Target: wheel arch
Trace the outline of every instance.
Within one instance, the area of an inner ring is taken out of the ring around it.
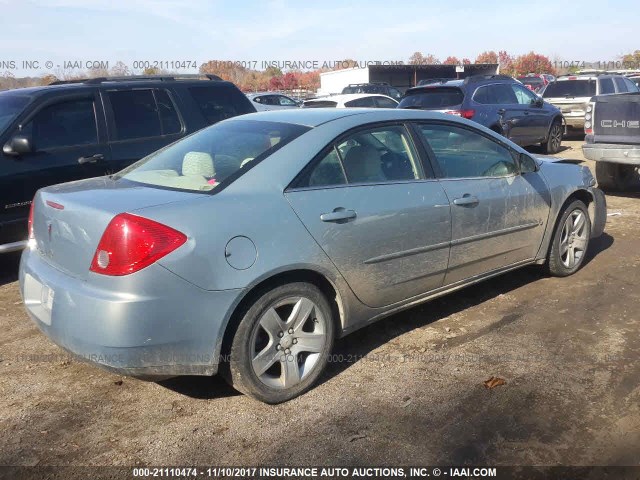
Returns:
[[[273,272],[263,277],[247,289],[233,310],[226,323],[221,329],[222,334],[222,340],[215,353],[214,358],[220,359],[220,363],[224,363],[225,357],[229,351],[235,332],[244,314],[257,298],[269,290],[281,285],[297,282],[306,282],[318,287],[327,299],[332,310],[334,325],[336,329],[336,338],[342,335],[345,323],[345,305],[339,289],[333,281],[329,279],[328,275],[314,268],[304,266]]]
[[[557,211],[556,217],[553,222],[553,226],[550,232],[551,232],[550,240],[547,246],[545,254],[545,261],[548,260],[548,256],[551,249],[553,238],[553,234],[556,230],[559,222],[565,210],[573,201],[578,200],[582,201],[586,206],[592,226],[595,220],[595,202],[592,193],[586,189],[578,188],[569,194],[565,199],[560,207]]]

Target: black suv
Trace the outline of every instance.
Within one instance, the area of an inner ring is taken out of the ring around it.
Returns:
[[[0,92],[0,143],[3,147],[0,160],[0,253],[21,249],[26,244],[28,215],[31,201],[36,191],[44,186],[86,178],[106,175],[118,171],[145,156],[193,132],[227,118],[256,111],[250,102],[235,85],[212,75],[204,76],[150,76],[108,77],[55,83],[45,87],[26,88]]]
[[[346,94],[364,93],[371,94],[380,94],[388,96],[398,101],[400,101],[402,94],[399,90],[391,86],[387,83],[363,83],[359,84],[350,84],[346,87],[344,87],[341,93]]]
[[[463,80],[452,80],[447,82],[414,87],[407,90],[398,107],[439,111],[473,120],[503,135],[521,146],[541,144],[545,153],[556,153],[560,150],[564,127],[564,120],[562,114],[558,108],[548,103],[511,77],[500,75],[479,75],[467,77]]]

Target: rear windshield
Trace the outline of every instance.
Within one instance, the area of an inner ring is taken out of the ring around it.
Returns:
[[[575,80],[558,81],[548,84],[543,94],[543,98],[556,97],[591,97],[596,95],[596,80]]]
[[[0,133],[4,132],[4,131],[31,100],[31,97],[23,95],[19,95],[7,92],[0,94]]]
[[[303,103],[303,108],[334,108],[337,106],[337,102],[333,101],[308,101]]]
[[[242,120],[224,122],[202,130],[150,155],[118,173],[115,178],[121,178],[149,185],[191,191],[212,191],[230,183],[252,167],[284,145],[308,130],[308,127],[283,123]]]
[[[247,113],[251,113],[256,111],[244,94],[232,86],[222,86],[213,87],[192,87],[188,89],[200,110],[203,115],[209,124],[213,124],[226,119]]]
[[[442,88],[428,88],[415,93],[410,93],[401,100],[398,108],[413,108],[436,109],[446,108],[460,105],[463,101],[464,95],[461,89],[457,88],[444,87]]]

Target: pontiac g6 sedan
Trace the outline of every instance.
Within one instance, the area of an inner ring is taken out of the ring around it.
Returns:
[[[535,158],[509,140],[477,124],[448,115],[415,110],[311,109],[251,114],[221,122],[154,153],[115,175],[44,188],[36,194],[31,209],[29,243],[20,263],[20,288],[29,314],[41,330],[57,344],[81,357],[123,374],[153,379],[167,376],[224,374],[235,388],[264,402],[279,403],[301,394],[313,385],[326,365],[335,339],[397,311],[527,264],[545,264],[551,275],[569,276],[583,264],[591,237],[602,234],[606,218],[604,199],[587,167]]]

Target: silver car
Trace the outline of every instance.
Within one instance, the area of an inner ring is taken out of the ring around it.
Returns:
[[[604,197],[587,168],[566,163],[537,159],[507,139],[473,122],[444,114],[402,109],[303,109],[251,114],[218,123],[157,152],[117,174],[44,188],[35,195],[30,216],[29,244],[21,259],[19,280],[24,303],[31,318],[51,340],[82,358],[123,374],[147,378],[224,373],[236,389],[270,404],[285,401],[308,390],[323,372],[335,339],[398,311],[524,265],[543,263],[552,275],[565,276],[574,273],[585,260],[590,238],[602,234],[606,218]]]

